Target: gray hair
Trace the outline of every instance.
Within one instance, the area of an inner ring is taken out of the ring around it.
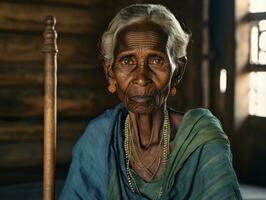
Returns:
[[[104,33],[102,37],[101,46],[101,51],[103,58],[111,64],[113,64],[114,58],[114,51],[118,32],[122,30],[123,28],[132,24],[142,22],[146,20],[154,23],[158,25],[167,33],[168,37],[167,46],[166,45],[168,55],[172,61],[176,61],[180,57],[186,56],[186,51],[188,43],[190,38],[190,34],[186,33],[183,29],[178,21],[172,13],[165,7],[161,5],[155,4],[134,4],[124,8],[119,12],[117,14],[110,23],[107,29]]]

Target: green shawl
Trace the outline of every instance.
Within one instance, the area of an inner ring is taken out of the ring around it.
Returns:
[[[239,188],[236,176],[232,167],[232,160],[230,148],[228,140],[222,129],[218,120],[207,109],[197,109],[189,110],[185,115],[174,139],[171,144],[173,148],[165,170],[162,176],[156,178],[151,182],[147,183],[133,171],[135,179],[140,190],[141,194],[134,193],[130,190],[127,179],[125,165],[124,142],[124,136],[123,132],[125,119],[128,113],[126,108],[121,104],[114,109],[108,110],[98,117],[90,122],[81,138],[77,142],[73,150],[72,160],[67,179],[59,199],[64,200],[143,200],[157,199],[156,198],[161,187],[163,193],[160,199],[165,200],[206,200],[204,199],[216,200],[241,199]]]
[[[183,120],[171,145],[174,147],[163,175],[155,178],[152,182],[145,182],[138,174],[131,170],[135,181],[141,194],[134,194],[129,191],[129,199],[158,199],[160,190],[162,190],[162,195],[161,199],[196,199],[241,199],[237,180],[231,162],[231,153],[228,139],[224,132],[218,119],[211,114],[207,109],[194,109],[187,112],[184,116]],[[114,200],[119,198],[123,199],[121,193],[121,186],[118,180],[120,175],[114,169],[109,185],[108,199]]]

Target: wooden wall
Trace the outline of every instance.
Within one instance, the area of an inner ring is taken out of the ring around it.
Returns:
[[[26,0],[16,1],[0,1],[0,168],[6,175],[6,171],[17,169],[26,169],[32,167],[41,168],[42,163],[43,105],[43,56],[41,52],[42,44],[42,33],[44,29],[44,19],[46,15],[54,15],[57,19],[58,43],[58,144],[58,164],[69,163],[72,145],[84,130],[89,120],[101,113],[106,109],[114,106],[119,102],[115,95],[109,94],[106,89],[107,84],[99,60],[99,44],[100,38],[108,23],[118,10],[131,3],[147,3],[152,1],[92,0]],[[193,33],[193,41],[189,47],[189,62],[184,79],[179,88],[176,97],[170,99],[170,104],[177,109],[184,111],[189,108],[201,106],[202,102],[201,75],[202,45],[202,13],[203,1],[193,0],[178,2],[167,0],[153,1],[165,5],[189,26]],[[6,177],[0,173],[0,184],[13,177]]]

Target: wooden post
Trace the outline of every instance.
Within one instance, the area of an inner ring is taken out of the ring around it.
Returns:
[[[55,196],[55,174],[56,152],[56,137],[57,115],[57,100],[56,102],[57,94],[57,51],[58,53],[56,41],[57,35],[55,29],[56,19],[52,16],[47,16],[45,20],[46,24],[46,27],[43,35],[44,39],[44,45],[43,52],[45,57],[44,64],[44,126],[44,152],[43,176],[43,200],[53,200]]]

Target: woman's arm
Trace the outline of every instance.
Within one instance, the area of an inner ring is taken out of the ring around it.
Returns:
[[[215,141],[210,143],[205,144],[201,152],[201,156],[194,187],[199,189],[200,193],[198,193],[198,199],[202,199],[202,200],[206,199],[229,200],[241,200],[242,198],[240,192],[238,183],[236,175],[232,166],[232,156],[229,144],[222,142]]]

